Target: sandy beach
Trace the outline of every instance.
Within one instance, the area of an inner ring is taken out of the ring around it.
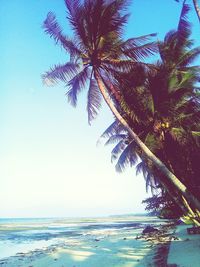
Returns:
[[[0,259],[0,266],[7,267],[44,267],[48,266],[57,267],[87,267],[91,266],[100,267],[135,267],[154,266],[153,264],[156,248],[151,242],[144,238],[137,238],[141,233],[145,226],[150,224],[157,225],[159,228],[161,223],[165,223],[153,217],[114,217],[116,218],[97,219],[87,222],[87,221],[75,223],[62,221],[51,223],[52,230],[57,227],[55,238],[47,240],[46,241],[51,243],[36,249],[29,250],[25,252],[22,250],[12,256],[6,257]],[[26,229],[27,225],[18,223],[12,226],[8,224],[0,227],[3,233],[6,229],[6,234],[13,231],[13,227],[15,227],[15,237],[17,236],[15,242],[26,242],[30,229]],[[33,239],[27,243],[33,242],[34,239],[39,237],[37,233],[42,232],[42,238],[47,238],[45,227],[49,228],[48,224],[29,224],[33,235]],[[61,235],[60,229],[64,229]],[[22,241],[21,236],[26,237]],[[48,235],[53,236],[52,232]],[[76,229],[73,233],[72,229]]]
[[[18,238],[13,241],[16,247],[22,243],[24,247],[18,247],[18,253],[7,251],[12,255],[0,258],[0,266],[7,267],[109,267],[178,267],[199,267],[200,257],[200,239],[199,235],[188,235],[186,229],[188,226],[183,225],[175,226],[174,224],[151,217],[116,217],[114,218],[106,218],[78,221],[60,220],[42,223],[28,223],[6,224],[0,225],[1,235],[5,232],[7,236],[14,236]],[[141,234],[143,230],[147,225],[151,225],[158,229],[156,232],[143,235]],[[47,243],[34,243],[35,239],[39,239]],[[54,229],[50,233],[48,229]],[[26,246],[26,251],[22,249]],[[33,249],[29,249],[31,244]],[[11,231],[12,235],[8,235]],[[7,241],[4,241],[5,246]]]
[[[199,267],[200,265],[200,234],[192,235],[187,234],[187,228],[191,227],[191,225],[179,225],[178,227],[177,225],[175,232],[175,237],[177,238],[173,238],[171,242],[169,251],[168,260],[167,262],[169,266],[186,267]]]

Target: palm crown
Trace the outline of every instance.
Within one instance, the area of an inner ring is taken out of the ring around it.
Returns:
[[[135,80],[131,73],[120,74],[118,79],[122,94],[132,114],[125,114],[135,132],[136,132],[147,146],[174,172],[192,189],[197,195],[200,189],[199,184],[199,170],[197,158],[199,158],[200,134],[200,119],[199,98],[197,92],[197,83],[199,80],[199,68],[190,64],[197,58],[200,53],[200,48],[190,48],[193,42],[189,39],[191,31],[191,27],[187,19],[189,9],[188,5],[184,4],[181,14],[179,24],[177,30],[167,33],[163,42],[159,42],[159,50],[161,59],[155,65],[156,71],[147,75],[140,70],[139,79]],[[106,144],[117,142],[117,144],[112,151],[112,160],[118,158],[116,169],[121,172],[128,165],[132,166],[137,163],[138,155],[144,161],[138,164],[138,171],[142,170],[148,184],[155,186],[159,182],[156,178],[162,175],[144,156],[142,152],[136,145],[126,130],[116,121],[106,130],[102,136],[109,138]]]
[[[101,95],[96,82],[97,73],[101,78],[109,94],[115,100],[120,98],[120,94],[119,89],[113,86],[114,75],[116,71],[126,71],[136,64],[143,64],[140,60],[153,53],[158,49],[154,42],[146,43],[150,37],[154,36],[154,34],[129,39],[124,41],[121,36],[123,28],[128,18],[128,14],[123,14],[129,1],[125,0],[110,1],[102,0],[86,0],[82,3],[77,0],[76,1],[64,0],[68,11],[68,18],[74,35],[73,39],[65,36],[62,31],[53,13],[49,13],[44,23],[45,31],[70,54],[70,61],[63,65],[56,65],[42,76],[48,85],[61,80],[67,83],[69,89],[67,93],[69,101],[72,105],[76,106],[77,102],[77,96],[80,91],[88,86],[88,99],[87,106],[89,123],[96,116],[101,104]]]

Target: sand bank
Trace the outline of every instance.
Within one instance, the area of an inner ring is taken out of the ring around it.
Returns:
[[[199,234],[195,235],[188,235],[187,232],[187,228],[192,226],[186,225],[179,225],[178,227],[177,225],[175,232],[175,236],[178,238],[173,238],[171,242],[169,252],[168,259],[167,264],[168,262],[169,267],[171,266],[176,267],[174,266],[181,267],[199,267],[200,265],[200,236]]]
[[[17,226],[17,232],[13,234],[19,238],[30,238],[30,233],[33,239],[39,236],[42,240],[55,234],[54,238],[49,240],[54,244],[48,243],[47,247],[38,247],[29,251],[27,250],[8,257],[0,259],[0,266],[7,267],[173,267],[177,266],[184,267],[200,267],[200,235],[188,235],[186,231],[187,226],[182,225],[176,226],[172,223],[149,217],[143,218],[126,218],[126,220],[119,218],[109,219],[108,221],[104,218],[101,223],[96,219],[88,223],[84,221],[79,222],[77,227],[75,223],[76,232],[71,231],[71,221],[69,229],[65,227],[68,221],[59,221],[48,224],[48,233],[39,225],[33,225],[30,231],[26,229],[21,232],[21,225]],[[152,233],[141,235],[142,231],[146,225],[152,225],[158,230]],[[14,230],[4,226],[7,235]],[[50,232],[49,227],[53,230],[55,227],[55,232]],[[31,227],[28,223],[27,228]],[[117,226],[115,223],[117,219]]]
[[[128,229],[124,231],[100,230],[89,232],[82,238],[70,238],[62,239],[62,243],[58,245],[52,245],[47,248],[31,251],[28,253],[19,253],[15,256],[0,260],[0,266],[7,267],[142,267],[146,266],[150,267],[155,265],[152,264],[155,250],[150,243],[145,240],[137,240],[138,230],[132,230]]]

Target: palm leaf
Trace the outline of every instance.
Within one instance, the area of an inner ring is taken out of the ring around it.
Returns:
[[[117,142],[122,141],[120,140],[124,140],[128,137],[127,136],[126,134],[116,134],[114,135],[113,135],[109,138],[105,144],[106,145],[115,144]]]
[[[191,33],[191,25],[188,20],[188,12],[190,11],[190,7],[185,2],[187,1],[184,1],[180,17],[177,31],[178,35],[178,40],[177,47],[182,47]]]
[[[74,106],[78,105],[77,104],[77,96],[80,91],[86,87],[87,83],[87,81],[90,75],[90,71],[88,67],[85,67],[82,71],[78,73],[75,77],[71,79],[68,83],[69,88],[70,88],[68,92],[67,91],[68,101]]]
[[[71,15],[75,16],[77,11],[80,7],[81,5],[81,1],[79,0],[72,0],[74,1],[68,0],[64,0],[65,2],[65,4],[70,14]]]
[[[90,83],[88,93],[87,112],[88,110],[88,120],[89,124],[90,124],[92,120],[96,117],[101,106],[101,102],[102,98],[100,91],[97,85],[96,80],[92,79],[90,79]]]
[[[154,153],[161,148],[162,145],[156,137],[154,133],[149,132],[146,136],[145,141],[146,146],[149,147],[150,150]]]
[[[70,1],[72,0],[65,0],[65,3],[68,10],[68,15],[67,17],[69,22],[71,26],[75,36],[79,43],[79,44],[83,50],[87,50],[89,42],[88,41],[88,37],[87,28],[85,24],[85,19],[88,14],[86,14],[86,11],[83,4],[78,0]]]
[[[200,137],[200,132],[198,131],[193,131],[191,132],[193,136],[197,136]]]
[[[180,144],[185,144],[186,140],[186,133],[184,129],[182,128],[172,127],[174,128],[171,128],[170,132],[169,132],[173,139],[179,143]]]
[[[121,60],[111,59],[107,59],[102,61],[102,65],[109,68],[113,68],[113,70],[118,71],[129,72],[132,68],[133,67],[136,65],[136,63],[132,61],[133,60]],[[139,64],[138,62],[137,65],[138,64]]]
[[[199,47],[192,49],[183,55],[183,56],[180,60],[180,65],[185,67],[189,65],[195,61],[193,60],[197,60],[196,59],[200,54],[200,47]]]
[[[130,167],[136,164],[138,157],[136,151],[136,146],[137,148],[135,141],[133,141],[128,145],[126,147],[121,154],[119,158],[115,167],[117,172],[121,172],[129,165]]]
[[[142,161],[136,165],[136,175],[140,175],[138,174],[142,173],[144,177],[146,176],[148,172],[147,171],[147,167],[144,161]]]
[[[199,147],[200,145],[200,132],[198,131],[191,131],[191,133],[195,141],[197,146]]]
[[[135,61],[137,61],[153,55],[158,51],[158,48],[157,43],[153,42],[151,43],[146,44],[139,46],[135,46],[126,48],[122,48],[123,53],[127,56]]]
[[[70,62],[63,65],[56,65],[47,72],[42,76],[44,83],[52,85],[60,80],[64,82],[66,82],[77,74],[79,70],[79,65],[74,63],[73,63]]]
[[[128,15],[122,15],[122,11],[125,10],[128,5],[129,1],[125,0],[115,0],[117,1],[113,1],[107,2],[107,4],[103,12],[102,11],[101,22],[101,34],[104,35],[108,34],[110,32],[115,31],[115,32],[119,37],[120,31],[121,33],[122,28],[127,21],[128,17]]]
[[[62,32],[61,28],[58,23],[55,16],[52,12],[49,12],[45,21],[44,20],[43,28],[44,28],[46,33],[50,35],[55,41],[56,43],[60,43],[63,48],[73,55],[80,55],[81,52],[72,40],[71,40],[62,34]]]
[[[121,154],[124,149],[126,146],[123,140],[119,141],[119,143],[112,149],[111,154],[111,160],[112,164],[118,157],[120,153]]]
[[[130,38],[127,40],[123,42],[122,46],[124,49],[133,48],[137,47],[138,46],[144,45],[144,42],[146,42],[153,37],[154,37],[158,34],[154,33],[153,33],[151,34],[145,35],[137,37],[131,38]]]
[[[119,134],[121,132],[125,132],[125,130],[122,124],[117,120],[115,120],[103,133],[100,137],[98,141],[97,142],[98,145],[101,141],[101,139],[105,138],[109,138],[114,135]]]

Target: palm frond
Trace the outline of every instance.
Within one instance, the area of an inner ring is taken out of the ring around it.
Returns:
[[[85,18],[90,14],[86,14],[86,11],[83,4],[78,0],[70,1],[72,0],[65,0],[66,8],[67,6],[68,12],[67,17],[70,24],[74,33],[74,34],[80,45],[82,50],[87,50],[88,42],[88,37],[87,28],[85,24]]]
[[[169,132],[172,138],[180,144],[185,144],[187,139],[186,138],[186,133],[184,129],[182,128],[172,127],[174,128],[171,128],[170,132]]]
[[[74,63],[69,62],[63,65],[56,65],[43,75],[42,78],[45,84],[53,85],[53,84],[58,82],[60,80],[66,83],[69,80],[76,75],[79,71],[79,65]]]
[[[102,65],[105,65],[103,66],[110,68],[108,67],[115,69],[113,70],[128,72],[136,65],[136,62],[134,62],[131,60],[122,60],[110,59],[106,59],[102,61]],[[139,64],[138,61],[137,64]]]
[[[74,16],[76,13],[77,9],[79,9],[81,5],[81,1],[79,0],[72,0],[74,1],[68,0],[64,0],[65,2],[65,4],[70,14],[72,14]]]
[[[128,47],[122,48],[123,53],[127,56],[135,61],[141,60],[153,55],[158,52],[158,47],[156,42],[152,42],[150,43],[149,43],[139,46]]]
[[[123,42],[122,47],[126,48],[130,48],[132,47],[134,48],[138,46],[145,45],[143,44],[151,39],[151,38],[156,36],[157,35],[156,33],[152,33],[152,34],[145,35],[137,37],[131,38],[130,38],[127,40]]]
[[[51,12],[49,12],[45,21],[44,20],[43,28],[44,28],[46,33],[50,35],[50,37],[54,39],[56,43],[60,43],[62,47],[72,55],[80,55],[81,52],[75,44],[75,42],[74,42],[64,35],[63,36],[62,30],[57,21],[55,15]]]
[[[90,71],[88,67],[85,67],[84,69],[71,79],[68,83],[69,89],[66,95],[68,96],[68,101],[74,106],[78,105],[77,104],[77,96],[79,92],[83,89],[85,89],[86,85],[87,85],[87,81],[90,75]]]
[[[101,107],[101,103],[102,97],[99,89],[97,85],[96,80],[95,80],[91,78],[90,81],[90,83],[88,93],[87,112],[88,110],[88,119],[89,125],[93,119],[97,117],[98,111]]]
[[[146,146],[149,147],[150,150],[154,153],[160,149],[162,145],[156,137],[154,133],[149,132],[146,136],[145,141]]]
[[[120,11],[118,10],[122,11],[126,10],[128,6],[129,6],[131,1],[129,0],[106,0],[107,4],[110,5],[109,8],[112,8],[114,14],[118,12]]]
[[[150,187],[152,195],[156,187],[156,183],[154,175],[153,175],[150,173],[149,172],[145,178],[146,186],[146,191],[148,194],[149,188]]]
[[[136,146],[137,148],[135,141],[133,141],[128,145],[127,145],[121,154],[119,158],[115,167],[117,172],[122,172],[127,166],[131,166],[130,167],[135,165],[138,159],[138,157],[136,151]]]
[[[103,138],[108,138],[116,134],[123,133],[121,132],[126,132],[126,131],[122,124],[117,120],[115,120],[103,133],[100,137],[99,140]]]
[[[109,138],[105,144],[106,147],[106,145],[115,144],[117,142],[121,141],[121,140],[125,141],[127,137],[127,135],[125,134],[117,134],[113,135]]]
[[[144,177],[147,175],[148,171],[147,172],[147,167],[144,161],[139,162],[136,166],[136,175],[140,175],[138,174],[142,173]]]
[[[117,160],[117,159],[121,153],[122,153],[126,146],[126,145],[122,139],[120,142],[119,140],[119,143],[112,149],[111,154],[111,163],[112,163]]]
[[[193,63],[200,54],[200,47],[198,47],[193,49],[192,49],[184,54],[180,60],[180,66],[182,66],[186,67],[192,63]]]
[[[200,132],[198,131],[191,131],[191,133],[195,141],[197,146],[199,147],[200,145]]]
[[[182,47],[182,46],[190,35],[191,33],[191,25],[189,21],[188,20],[188,12],[190,11],[190,7],[189,5],[185,3],[185,1],[184,0],[181,13],[177,30],[178,38],[178,47]]]
[[[177,37],[176,34],[176,30],[171,30],[167,32],[164,38],[164,41],[163,42],[159,42],[159,44],[167,45],[174,42],[175,41]]]
[[[150,186],[152,192],[152,194],[154,189],[155,191],[156,187],[156,184],[155,177],[150,169],[146,163],[145,160],[142,160],[141,162],[136,165],[136,175],[140,174],[140,172],[143,176],[145,180],[146,186],[146,191],[147,193]]]

